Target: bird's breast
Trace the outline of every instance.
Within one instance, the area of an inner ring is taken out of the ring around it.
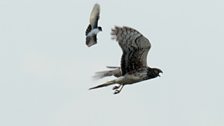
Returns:
[[[96,28],[92,30],[87,34],[88,37],[91,36],[95,35],[100,31]]]
[[[129,84],[131,84],[139,82],[145,80],[145,79],[147,76],[147,74],[145,73],[138,72],[136,73],[130,74],[126,74],[124,77],[124,83]]]

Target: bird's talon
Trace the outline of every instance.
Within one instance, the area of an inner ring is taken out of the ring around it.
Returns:
[[[116,94],[120,93],[120,90],[115,90],[114,94]]]
[[[114,86],[112,90],[115,90],[119,88],[119,86]]]

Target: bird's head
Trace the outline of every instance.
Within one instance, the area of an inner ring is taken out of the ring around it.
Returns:
[[[98,27],[99,31],[102,31],[102,27]]]
[[[164,72],[162,70],[157,68],[153,68],[154,74],[160,77],[160,75],[159,74]]]
[[[159,76],[160,78],[160,73],[163,73],[162,70],[161,70],[157,68],[148,68],[148,72],[147,73],[149,78],[154,78]]]

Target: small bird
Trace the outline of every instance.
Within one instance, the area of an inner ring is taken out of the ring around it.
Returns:
[[[98,22],[100,15],[99,17],[100,13],[100,6],[99,4],[95,4],[90,15],[90,20],[89,18],[90,23],[87,28],[85,33],[86,37],[86,44],[88,47],[92,47],[91,46],[96,44],[97,42],[97,33],[103,30],[102,29],[102,28],[98,26]]]
[[[158,68],[152,68],[147,65],[147,54],[151,47],[151,44],[148,39],[144,37],[141,33],[134,29],[129,27],[123,26],[125,27],[119,27],[115,26],[116,27],[111,31],[112,39],[116,39],[116,40],[121,48],[123,53],[121,59],[121,63],[120,67],[107,67],[112,69],[113,70],[97,72],[95,76],[97,78],[101,78],[109,76],[114,76],[118,78],[113,80],[112,80],[97,86],[90,88],[90,90],[116,84],[119,84],[113,87],[114,93],[115,94],[116,94],[120,93],[124,86],[132,84],[146,80],[151,79],[158,77],[160,73],[164,73]]]

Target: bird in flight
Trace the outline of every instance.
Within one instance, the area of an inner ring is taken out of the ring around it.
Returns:
[[[119,84],[113,87],[114,93],[115,94],[116,94],[120,93],[124,86],[132,84],[146,80],[151,79],[158,77],[160,73],[164,73],[158,68],[152,68],[147,65],[147,55],[151,47],[151,44],[148,39],[141,34],[141,33],[134,29],[129,27],[123,26],[125,27],[120,27],[114,26],[116,27],[112,29],[111,36],[112,34],[112,39],[115,39],[118,43],[121,48],[123,53],[121,59],[121,63],[120,67],[107,67],[111,69],[112,70],[97,72],[95,77],[101,78],[109,76],[113,76],[117,77],[116,79],[109,81],[106,82],[100,85],[90,88],[90,90],[116,84]]]
[[[86,44],[88,47],[92,47],[91,46],[96,44],[97,42],[97,33],[103,30],[102,29],[102,28],[98,26],[98,22],[100,15],[99,17],[100,13],[100,6],[99,4],[95,4],[90,15],[90,20],[89,18],[90,23],[87,28],[85,33],[86,37]]]

